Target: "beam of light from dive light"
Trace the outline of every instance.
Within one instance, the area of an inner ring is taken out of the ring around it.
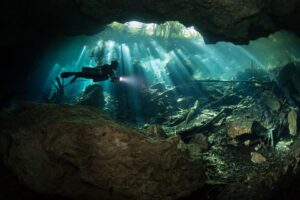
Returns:
[[[119,79],[119,81],[127,84],[134,87],[140,87],[144,85],[144,81],[141,78],[133,76],[127,77],[121,76]]]

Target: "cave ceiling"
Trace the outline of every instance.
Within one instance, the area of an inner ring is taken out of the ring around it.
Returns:
[[[177,20],[186,25],[193,25],[207,38],[207,42],[213,42],[221,40],[232,41],[238,43],[243,42],[263,36],[280,29],[286,29],[299,32],[300,10],[300,1],[296,0],[174,0],[170,1],[152,0],[46,0],[42,1],[32,0],[28,0],[14,1],[10,0],[2,3],[2,13],[6,27],[8,32],[18,34],[21,30],[27,32],[34,34],[50,33],[55,34],[60,33],[72,35],[87,34],[93,34],[99,32],[103,26],[112,22],[112,21],[125,22],[133,20],[145,22],[153,22],[160,23],[169,20]]]

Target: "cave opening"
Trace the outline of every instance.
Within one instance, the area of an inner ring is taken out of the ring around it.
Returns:
[[[30,93],[26,98],[41,102],[80,104],[89,104],[103,110],[113,118],[141,126],[147,123],[164,123],[163,119],[158,116],[175,114],[183,109],[193,106],[197,99],[209,97],[213,95],[203,88],[204,84],[212,86],[222,83],[229,86],[235,81],[248,81],[252,79],[262,83],[274,80],[276,75],[275,70],[289,63],[298,63],[300,56],[300,39],[292,33],[287,31],[279,31],[266,38],[262,38],[252,41],[247,45],[238,45],[228,42],[219,42],[215,44],[205,44],[203,36],[193,27],[186,27],[177,21],[170,21],[160,24],[132,21],[123,24],[116,22],[107,25],[103,31],[93,36],[76,36],[51,48],[40,61],[40,66],[35,72],[31,73],[27,88]],[[84,91],[88,86],[93,84],[93,80],[80,78],[70,85],[72,78],[60,79],[60,73],[68,71],[80,71],[85,66],[99,66],[110,63],[114,60],[118,61],[119,67],[115,74],[121,78],[120,84],[109,81],[99,82],[100,86],[97,91],[104,94],[95,101],[85,99]],[[145,93],[154,92],[161,92],[166,91],[166,97],[154,102],[145,99]],[[59,95],[59,83],[55,81],[57,77],[65,86],[63,93]]]

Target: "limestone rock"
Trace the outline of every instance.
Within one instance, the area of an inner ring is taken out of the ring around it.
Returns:
[[[244,98],[240,104],[226,120],[228,122],[226,123],[227,129],[227,134],[230,138],[234,138],[247,134],[252,134],[252,129],[254,121],[260,121],[261,116],[263,115],[261,107],[260,107],[256,104],[252,103],[250,99]]]
[[[281,105],[278,99],[274,94],[269,91],[265,91],[261,96],[262,102],[267,106],[273,111],[278,111],[280,109]]]
[[[165,133],[161,126],[157,124],[151,124],[153,125],[149,125],[149,127],[147,129],[151,136],[156,137],[166,137]]]
[[[88,19],[94,19],[90,23],[94,22],[102,23],[114,21],[119,21],[121,22],[134,16],[138,16],[145,21],[149,21],[178,20],[184,23],[193,24],[199,27],[206,32],[213,32],[214,34],[225,35],[226,37],[234,39],[252,37],[260,33],[272,31],[279,27],[286,26],[286,16],[294,16],[295,20],[294,24],[297,25],[297,15],[299,2],[291,0],[288,2],[281,0],[272,1],[271,3],[261,0],[246,1],[244,0],[230,0],[226,1],[214,0],[175,0],[171,2],[166,1],[144,0],[138,2],[126,1],[114,1],[92,0],[86,1],[78,0],[76,5],[80,14],[89,17]],[[256,27],[262,30],[253,34],[251,30]],[[85,24],[87,19],[83,18]],[[71,13],[74,14],[79,14],[79,13]]]
[[[291,110],[288,114],[288,120],[289,134],[293,136],[296,136],[297,134],[297,114],[295,110]]]
[[[275,30],[284,29],[290,29],[298,31],[299,15],[299,1],[291,0],[272,0],[271,2],[263,0],[254,0],[250,1],[242,0],[229,0],[225,1],[215,0],[184,0],[162,1],[151,0],[127,1],[116,0],[112,1],[100,0],[53,1],[49,0],[41,2],[35,1],[22,4],[15,0],[5,0],[2,7],[3,16],[10,16],[3,19],[6,25],[11,25],[6,33],[15,34],[19,32],[29,19],[34,20],[35,30],[44,30],[48,33],[60,27],[61,31],[72,35],[77,34],[87,34],[96,33],[105,25],[114,21],[125,22],[138,16],[141,21],[150,22],[162,22],[168,20],[177,20],[187,25],[193,25],[199,27],[205,35],[221,36],[232,40],[253,38],[262,36]],[[6,44],[17,43],[18,37],[5,41]],[[24,15],[27,6],[33,11]],[[44,22],[48,22],[53,26]],[[27,29],[23,31],[31,31]],[[35,38],[33,33],[32,38]]]
[[[94,85],[89,85],[82,94],[81,93],[77,100],[77,104],[83,105],[87,105],[99,108],[102,108],[104,105],[105,104],[103,90],[102,86],[98,84],[92,84]]]
[[[262,155],[259,153],[255,152],[251,152],[251,160],[253,163],[260,164],[266,161],[266,158]]]
[[[14,111],[7,113],[1,113],[0,151],[4,162],[18,178],[21,182],[37,192],[51,194],[57,194],[76,199],[89,199],[93,200],[104,199],[133,199],[146,200],[165,199],[170,200],[185,196],[198,189],[204,184],[204,177],[203,166],[200,160],[190,160],[188,152],[181,149],[182,143],[176,136],[165,140],[158,138],[147,138],[135,130],[117,124],[98,110],[91,107],[79,106],[36,104],[24,104]]]
[[[298,106],[300,105],[300,85],[298,79],[299,81],[300,75],[300,63],[298,62],[294,62],[296,63],[289,63],[283,66],[278,68],[278,78],[277,78],[279,83],[284,86],[284,89],[287,94],[288,95],[293,99]]]
[[[193,136],[190,141],[189,143],[193,143],[198,145],[202,153],[203,151],[208,149],[208,144],[207,137],[204,135],[200,133],[201,134],[197,134],[193,135]]]
[[[229,122],[227,125],[227,133],[230,138],[235,138],[239,136],[247,134],[251,134],[252,123],[237,124],[237,122]]]

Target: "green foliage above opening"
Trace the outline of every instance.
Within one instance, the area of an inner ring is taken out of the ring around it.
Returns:
[[[192,27],[186,27],[182,24],[176,21],[168,21],[164,23],[160,24],[150,23],[148,24],[135,21],[131,21],[124,24],[116,22],[114,22],[108,25],[106,29],[111,31],[115,31],[120,33],[139,36],[146,36],[163,38],[168,39],[168,38],[189,39],[203,39],[201,34]]]

